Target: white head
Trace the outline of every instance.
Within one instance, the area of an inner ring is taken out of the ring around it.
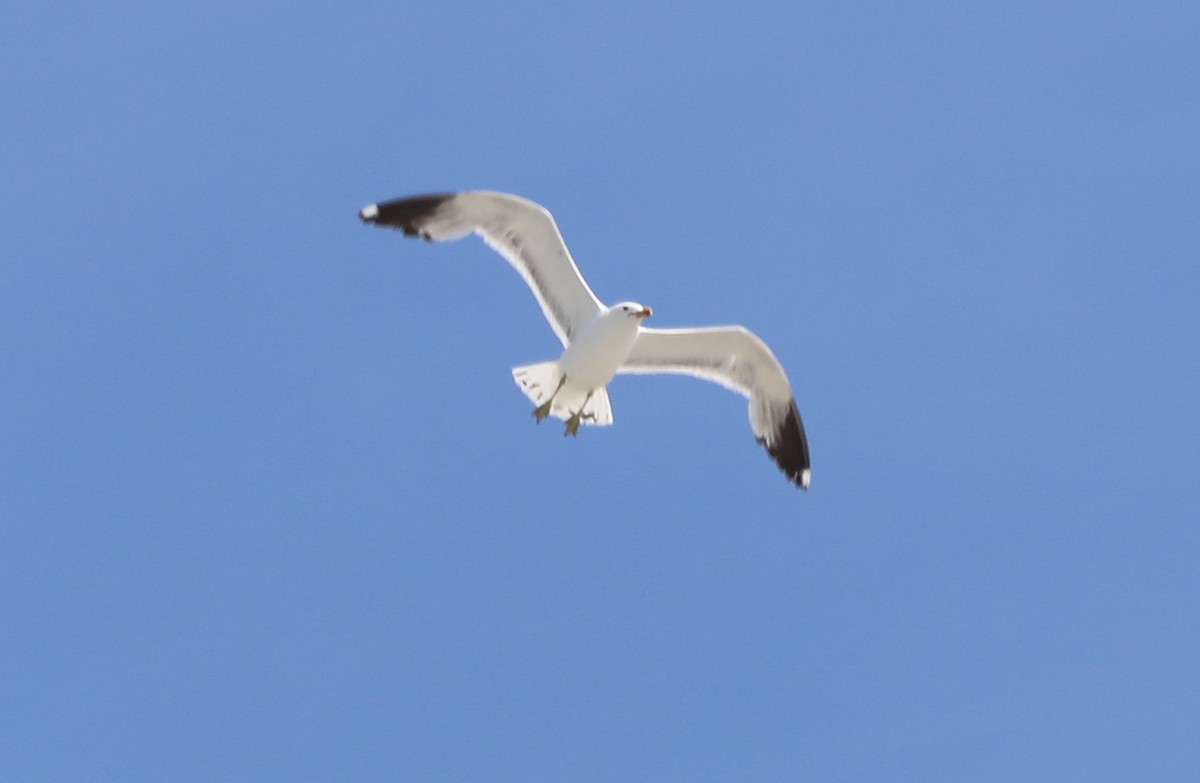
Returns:
[[[626,301],[617,304],[609,308],[609,312],[622,314],[639,322],[652,314],[651,308],[636,302]]]

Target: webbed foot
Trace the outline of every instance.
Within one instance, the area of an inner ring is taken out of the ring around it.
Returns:
[[[556,387],[555,390],[546,401],[534,409],[533,415],[538,423],[539,423],[550,415],[552,403],[567,381],[566,375],[563,375]]]

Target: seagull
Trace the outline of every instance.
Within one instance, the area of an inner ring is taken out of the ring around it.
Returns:
[[[581,424],[604,426],[614,422],[606,385],[618,374],[683,374],[711,381],[748,398],[751,430],[789,480],[803,490],[810,486],[811,470],[806,434],[787,376],[767,344],[743,326],[666,329],[647,328],[642,322],[653,314],[651,308],[630,300],[607,307],[597,298],[577,268],[549,210],[517,195],[483,191],[408,196],[365,206],[358,215],[365,224],[401,229],[404,234],[434,242],[452,241],[474,233],[512,265],[528,285],[564,349],[557,360],[512,368],[513,379],[535,406],[533,414],[538,423],[550,416],[566,421],[565,435],[576,436]]]

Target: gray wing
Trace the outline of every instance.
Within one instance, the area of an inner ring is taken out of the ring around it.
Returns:
[[[662,330],[642,327],[629,358],[619,372],[625,374],[647,374],[666,373],[683,374],[715,382],[748,398],[750,423],[754,435],[791,481],[805,490],[810,484],[811,466],[805,430],[783,368],[765,343],[743,326]]]
[[[534,294],[547,320],[565,347],[579,329],[597,315],[602,306],[578,270],[549,211],[534,202],[513,195],[482,191],[452,194],[436,194],[403,198],[367,206],[358,214],[365,223],[401,229],[406,236],[419,236],[430,241],[451,241],[472,233],[478,234],[519,272]]]

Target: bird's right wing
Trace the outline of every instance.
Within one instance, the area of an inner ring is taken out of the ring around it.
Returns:
[[[473,232],[478,234],[519,272],[534,294],[547,320],[565,347],[580,329],[598,314],[602,306],[578,270],[549,211],[534,202],[509,194],[481,191],[452,194],[436,194],[403,198],[367,206],[358,214],[365,223],[401,229],[406,236],[419,236],[430,241],[451,241]]]
[[[629,357],[618,372],[625,374],[645,374],[666,373],[683,374],[712,381],[749,398],[749,413],[752,432],[787,476],[800,488],[807,489],[810,483],[811,467],[806,434],[787,377],[781,365],[765,343],[750,331],[739,325],[713,328],[663,329],[639,328],[637,339]]]

